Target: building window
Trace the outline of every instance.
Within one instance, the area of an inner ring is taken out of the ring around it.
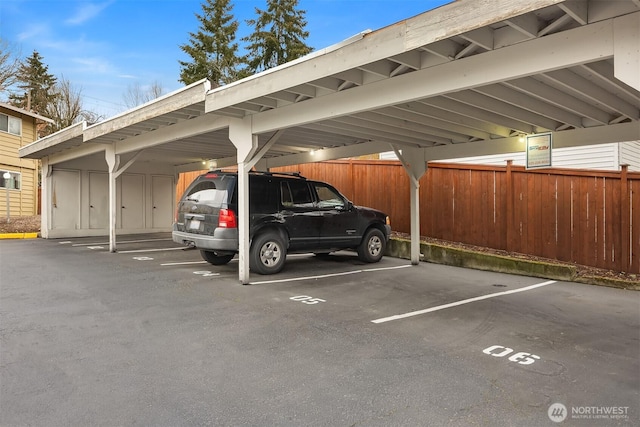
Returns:
[[[21,135],[21,126],[22,122],[20,118],[15,117],[0,113],[0,131],[8,132],[8,133],[19,136]]]
[[[9,172],[11,176],[9,179],[4,179],[4,175],[7,171],[5,170],[0,170],[0,188],[7,188],[15,190],[20,190],[21,186],[21,173],[8,171]]]

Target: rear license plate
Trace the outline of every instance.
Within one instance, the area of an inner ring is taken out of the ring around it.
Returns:
[[[200,227],[200,220],[191,220],[189,224],[189,229],[199,229]]]

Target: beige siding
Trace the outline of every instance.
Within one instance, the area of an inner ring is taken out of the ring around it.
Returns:
[[[38,161],[30,159],[19,159],[18,149],[36,141],[36,122],[34,118],[27,115],[22,115],[14,111],[1,109],[1,113],[22,118],[22,135],[18,136],[0,131],[0,169],[21,173],[21,190],[9,190],[10,206],[10,216],[25,216],[37,214]],[[6,189],[0,189],[0,214],[2,218],[6,218]]]
[[[629,165],[629,171],[640,171],[640,141],[630,142],[622,143],[620,149],[620,163]]]

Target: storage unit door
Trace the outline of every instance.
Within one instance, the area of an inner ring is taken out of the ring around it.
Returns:
[[[52,229],[69,229],[74,230],[80,228],[80,171],[74,171],[54,170],[52,176],[51,209],[51,225]]]
[[[121,228],[126,229],[137,229],[144,228],[144,175],[132,175],[122,174],[121,179]]]
[[[109,227],[109,210],[108,197],[109,193],[108,182],[108,174],[96,172],[89,172],[89,227],[92,229],[105,229]]]
[[[174,202],[173,201],[173,177],[169,176],[152,176],[152,228],[166,228],[171,227],[173,219]]]

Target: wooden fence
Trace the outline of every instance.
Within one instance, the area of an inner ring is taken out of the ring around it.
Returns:
[[[522,167],[509,164],[504,167],[439,163],[430,163],[427,172],[420,181],[420,235],[451,241],[504,250],[613,270],[640,273],[640,173],[627,171],[626,167],[620,172],[584,171],[569,169],[526,170]],[[395,231],[410,233],[410,212],[409,179],[398,161],[366,160],[339,160],[277,168],[272,171],[298,171],[306,177],[331,183],[356,204],[377,208],[389,214]],[[198,173],[183,175],[177,193],[181,192]]]

